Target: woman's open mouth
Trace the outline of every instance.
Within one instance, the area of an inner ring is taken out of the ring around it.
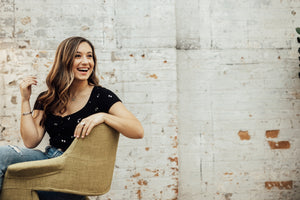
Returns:
[[[83,72],[88,72],[89,68],[77,68],[78,71]]]

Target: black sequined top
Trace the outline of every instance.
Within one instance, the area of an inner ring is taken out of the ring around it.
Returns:
[[[45,131],[49,134],[50,138],[50,145],[55,147],[60,148],[64,151],[69,147],[72,142],[74,138],[74,132],[77,125],[81,120],[91,115],[96,113],[103,112],[107,113],[112,105],[120,100],[113,92],[103,87],[99,86],[94,86],[88,101],[84,107],[80,110],[72,114],[63,117],[48,113],[45,122]],[[40,102],[36,101],[33,109],[43,110],[43,106]]]

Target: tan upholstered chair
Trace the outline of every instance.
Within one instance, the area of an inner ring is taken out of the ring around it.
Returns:
[[[14,164],[8,167],[5,177],[0,199],[3,200],[37,200],[39,199],[36,191],[52,191],[76,194],[86,196],[96,196],[101,195],[109,191],[111,185],[113,174],[119,136],[119,133],[110,127],[104,124],[101,124],[94,128],[89,136],[83,139],[75,139],[71,145],[62,156],[47,160],[36,161]]]

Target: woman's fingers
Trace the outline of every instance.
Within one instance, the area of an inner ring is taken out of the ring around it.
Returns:
[[[89,124],[87,124],[87,122],[82,120],[76,127],[75,131],[74,132],[74,137],[79,138],[84,138],[86,135],[86,131],[88,130]]]
[[[81,134],[81,138],[84,138],[87,130],[89,126],[90,123],[88,122],[84,122],[84,123]]]
[[[37,78],[33,76],[28,76],[30,77],[27,77],[23,79],[22,78],[21,84],[33,83],[37,83],[37,79],[36,81]]]
[[[104,122],[103,114],[102,113],[98,113],[93,115],[92,115],[84,119],[77,125],[75,130],[74,133],[74,137],[79,138],[83,138],[89,135],[91,131],[95,126]]]
[[[32,76],[28,77],[27,77],[22,80],[19,85],[20,89],[21,95],[24,99],[29,99],[31,94],[31,86],[33,85],[37,85],[37,82],[36,77]]]
[[[74,132],[74,137],[79,138],[80,137],[85,124],[82,120],[76,127],[75,131]]]

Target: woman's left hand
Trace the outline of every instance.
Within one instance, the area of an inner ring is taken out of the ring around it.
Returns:
[[[86,118],[82,119],[80,123],[76,126],[76,128],[74,132],[74,137],[79,138],[84,138],[84,137],[89,135],[92,129],[96,126],[102,123],[104,123],[104,115],[107,113],[96,113]]]

